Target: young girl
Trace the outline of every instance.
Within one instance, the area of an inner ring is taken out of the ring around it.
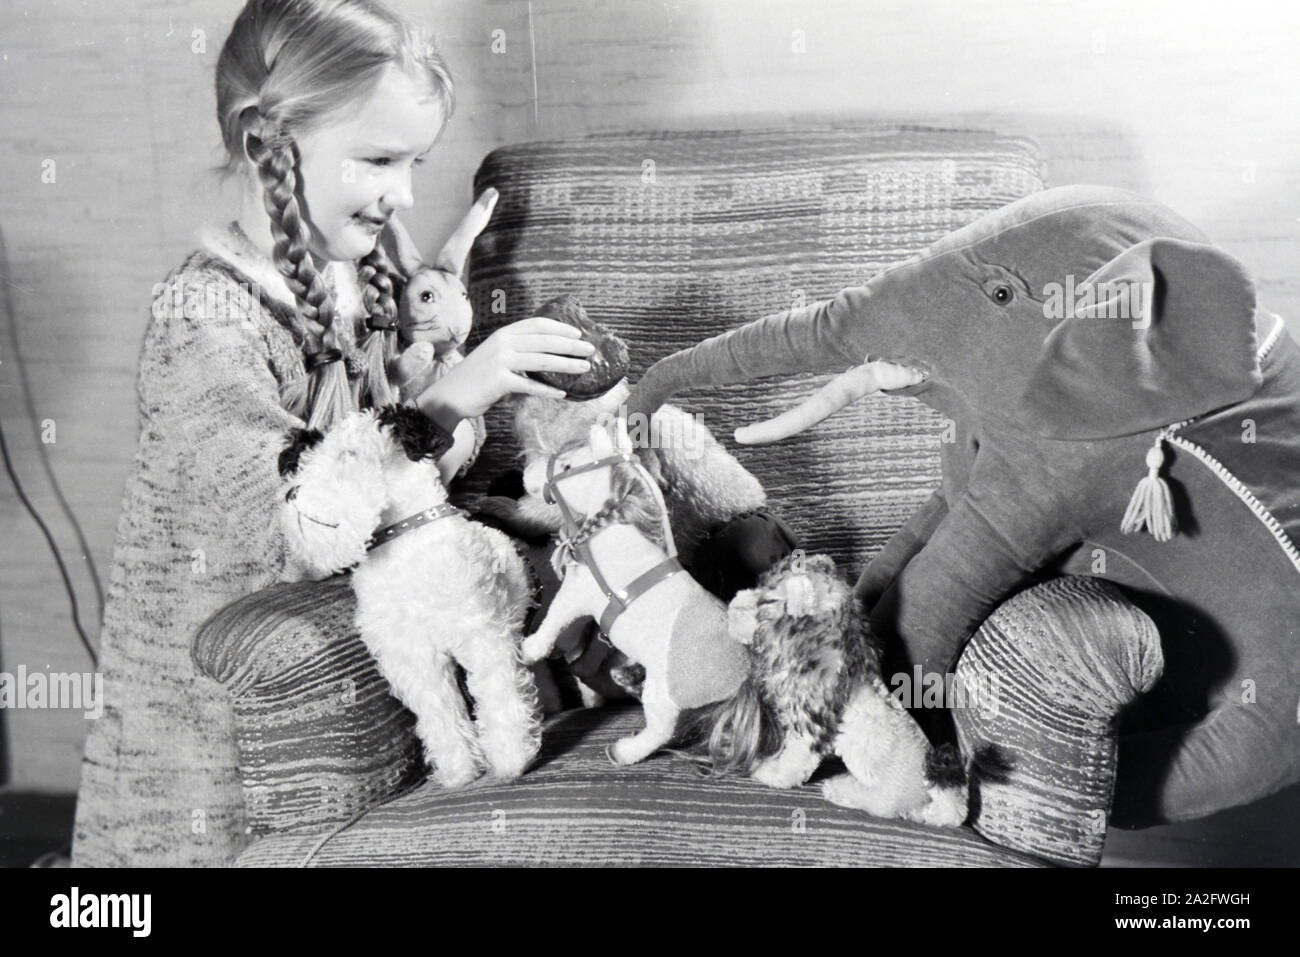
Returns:
[[[138,383],[140,434],[120,518],[101,640],[106,709],[87,735],[73,851],[74,864],[182,866],[230,863],[247,841],[228,705],[221,687],[195,673],[189,651],[198,626],[220,607],[277,581],[285,570],[284,546],[276,528],[279,480],[277,459],[290,429],[307,425],[328,429],[339,415],[383,392],[383,363],[366,363],[367,352],[383,346],[401,282],[379,240],[393,214],[412,208],[411,169],[430,151],[452,108],[452,83],[445,67],[421,32],[373,0],[248,0],[221,52],[216,77],[218,116],[231,173],[244,178],[244,202],[236,222],[213,234],[160,286],[141,353]],[[537,317],[502,327],[415,402],[443,432],[446,446],[462,440],[455,427],[511,393],[563,394],[523,374],[532,371],[586,372],[592,348],[568,325]]]

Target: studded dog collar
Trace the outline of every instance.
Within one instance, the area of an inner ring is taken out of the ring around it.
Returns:
[[[466,514],[463,510],[448,503],[442,503],[409,516],[397,522],[375,530],[366,545],[368,552],[392,540],[409,531],[442,518],[458,514]]]

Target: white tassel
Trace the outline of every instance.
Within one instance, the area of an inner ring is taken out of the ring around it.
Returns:
[[[1121,532],[1126,535],[1141,531],[1145,527],[1158,542],[1168,542],[1175,532],[1174,511],[1172,497],[1168,484],[1159,474],[1165,463],[1165,455],[1162,445],[1162,437],[1158,436],[1146,456],[1147,476],[1140,481],[1133,494],[1121,524]]]

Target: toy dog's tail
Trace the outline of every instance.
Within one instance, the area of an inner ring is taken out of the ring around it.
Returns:
[[[731,773],[750,774],[760,761],[776,752],[780,745],[780,737],[775,720],[756,680],[749,675],[731,698],[717,706],[712,716],[712,725],[708,741],[708,753],[715,772],[723,774]]]
[[[923,773],[926,781],[929,804],[908,814],[909,819],[936,826],[955,827],[963,824],[969,814],[970,784],[968,768],[955,744],[946,743],[936,748],[928,746],[923,765]]]
[[[682,738],[692,743],[691,750],[678,753],[695,761],[702,773],[713,775],[739,774],[747,775],[765,758],[779,750],[780,738],[776,722],[753,676],[746,678],[731,697],[720,702],[688,711],[683,715],[681,724]]]

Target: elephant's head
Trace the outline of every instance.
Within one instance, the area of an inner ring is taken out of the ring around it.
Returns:
[[[766,317],[660,360],[641,380],[628,403],[630,411],[649,412],[680,389],[807,372],[847,371],[802,406],[769,423],[738,431],[740,441],[771,441],[807,427],[869,391],[899,389],[947,412],[963,406],[984,421],[1056,438],[1098,438],[1136,433],[1243,400],[1261,385],[1255,350],[1255,289],[1244,269],[1182,218],[1154,202],[1115,189],[1077,186],[1047,190],[1015,202],[943,238],[927,250],[820,304]]]

